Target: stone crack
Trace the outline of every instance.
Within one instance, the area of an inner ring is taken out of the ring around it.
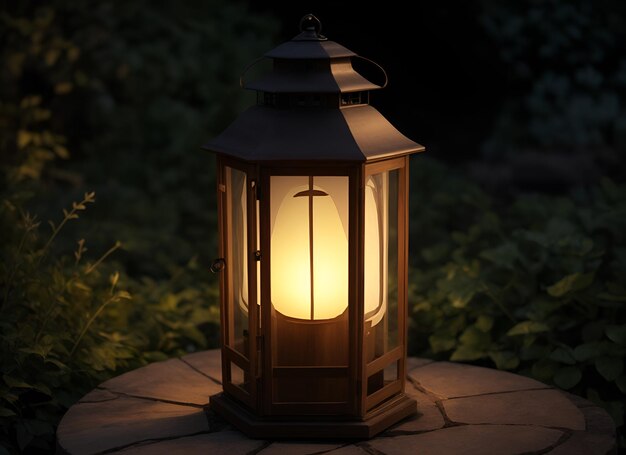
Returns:
[[[218,385],[222,385],[222,382],[206,374],[182,358],[179,358],[179,360],[186,364],[188,366],[195,371],[205,377],[209,379]]]
[[[191,403],[152,397],[130,394],[123,392],[109,389],[104,387],[99,387],[103,390],[106,390],[110,392],[118,395],[117,399],[122,396],[132,398],[144,400],[164,403],[191,407],[203,409],[207,404],[201,404]],[[81,403],[86,403],[84,402],[78,402]]]

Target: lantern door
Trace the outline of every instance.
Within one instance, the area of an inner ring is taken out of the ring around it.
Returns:
[[[351,196],[355,178],[351,179],[346,170],[326,170],[314,174],[298,174],[298,169],[286,170],[275,169],[263,174],[263,196],[261,201],[263,286],[262,303],[262,331],[264,339],[264,412],[271,415],[314,415],[349,414],[354,407],[355,367],[351,353],[354,305],[348,305],[355,298],[353,286],[354,268],[350,259],[350,251],[354,246],[350,234],[354,226],[350,226]]]
[[[403,391],[405,372],[406,342],[407,282],[407,201],[408,157],[403,157],[365,165],[363,204],[364,218],[363,241],[363,303],[364,309],[362,318],[363,344],[363,365],[362,414],[366,415],[382,402]]]
[[[221,294],[223,387],[225,391],[253,409],[257,409],[257,387],[258,365],[257,337],[259,329],[258,280],[260,266],[258,254],[258,233],[256,185],[254,169],[234,160],[220,159],[218,166],[218,196],[220,236],[220,255],[224,261],[224,267],[220,278]]]

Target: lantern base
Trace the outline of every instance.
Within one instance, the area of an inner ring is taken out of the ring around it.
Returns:
[[[282,417],[284,420],[256,416],[224,392],[211,396],[209,405],[211,409],[249,437],[261,439],[294,439],[298,438],[321,439],[369,439],[403,419],[416,413],[417,409],[416,401],[403,394],[394,397],[371,410],[363,420],[342,421],[336,420],[298,420],[301,416]]]

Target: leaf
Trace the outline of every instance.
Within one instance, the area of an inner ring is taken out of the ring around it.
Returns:
[[[93,289],[84,283],[79,281],[75,281],[73,284],[73,287],[77,289],[81,290],[85,292],[91,292],[92,290]]]
[[[559,368],[559,364],[551,360],[547,359],[541,359],[534,363],[531,370],[532,372],[532,376],[539,380],[543,382],[550,382],[553,378]]]
[[[553,297],[561,297],[570,292],[582,290],[590,285],[594,281],[595,272],[588,273],[576,273],[568,275],[547,288],[547,293]]]
[[[194,341],[198,347],[205,347],[207,341],[205,336],[200,330],[193,326],[188,326],[184,332],[185,336]]]
[[[474,324],[476,328],[483,332],[488,332],[492,329],[494,322],[494,321],[493,317],[485,315],[480,315],[477,320],[475,324]]]
[[[626,324],[623,325],[611,325],[606,327],[605,332],[608,338],[618,344],[626,347]]]
[[[475,348],[468,346],[459,346],[450,357],[450,361],[473,361],[485,357],[486,353],[484,351],[475,349]]]
[[[19,149],[23,149],[24,148],[30,143],[32,138],[32,134],[28,131],[24,130],[18,130],[17,135],[17,145]]]
[[[482,251],[479,256],[484,259],[491,262],[496,265],[509,269],[514,269],[516,260],[520,259],[520,253],[516,245],[510,242],[507,242],[495,248]]]
[[[7,408],[3,407],[0,406],[0,417],[10,417],[16,415],[13,411]]]
[[[624,366],[623,359],[615,357],[604,356],[596,359],[595,364],[597,370],[606,380],[610,382],[615,380],[622,374],[624,370]]]
[[[69,159],[70,155],[66,147],[65,147],[61,145],[55,145],[53,148],[54,152],[59,158],[64,159]]]
[[[576,360],[580,362],[584,362],[596,357],[600,356],[600,349],[601,345],[597,342],[588,342],[590,343],[585,343],[578,346],[574,349],[574,356]]]
[[[118,271],[116,271],[110,276],[110,280],[111,286],[113,289],[117,284],[119,280],[119,276],[120,276]]]
[[[52,48],[47,50],[47,51],[44,55],[44,59],[47,65],[50,66],[54,65],[60,55],[60,50],[57,48]]]
[[[581,371],[577,367],[568,367],[560,368],[555,374],[553,379],[556,385],[563,389],[567,390],[577,385],[580,381],[582,377]]]
[[[37,355],[42,358],[46,358],[46,357],[52,348],[52,345],[37,345],[37,346],[30,348],[20,348],[19,351],[24,353]]]
[[[131,300],[132,298],[131,294],[128,292],[124,290],[117,292],[117,297],[121,299]]]
[[[24,381],[17,379],[14,378],[5,374],[4,376],[3,374],[3,379],[6,385],[10,388],[18,388],[33,389],[34,387],[30,384]]]
[[[54,358],[48,357],[45,359],[45,363],[49,363],[54,365],[60,369],[60,370],[64,370],[68,368],[67,365],[56,359]]]
[[[72,91],[74,85],[70,82],[64,81],[66,82],[62,82],[58,83],[54,86],[54,90],[56,94],[60,95],[64,95]]]
[[[486,350],[490,346],[491,342],[491,337],[489,333],[482,332],[473,326],[468,326],[459,338],[462,345],[470,346],[482,350]]]
[[[448,351],[454,348],[457,342],[454,337],[439,335],[432,335],[428,338],[432,351],[436,353]]]
[[[519,366],[520,360],[518,356],[514,352],[508,351],[493,351],[489,353],[489,357],[493,360],[497,368],[501,370],[513,370]]]
[[[573,350],[569,348],[558,347],[550,354],[549,358],[558,362],[569,365],[573,365],[576,364],[576,359]]]
[[[524,321],[517,324],[510,329],[507,333],[508,336],[514,336],[545,332],[550,331],[550,328],[545,324],[540,322],[534,321]]]

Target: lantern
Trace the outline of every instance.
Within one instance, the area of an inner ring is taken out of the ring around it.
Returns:
[[[369,438],[416,411],[416,403],[404,394],[406,341],[408,220],[408,155],[425,149],[398,132],[369,102],[369,91],[383,88],[386,84],[375,85],[353,70],[352,61],[360,56],[320,35],[320,22],[311,14],[301,19],[301,34],[264,55],[273,61],[273,70],[259,79],[241,86],[257,91],[257,105],[248,109],[220,135],[203,147],[217,154],[217,166],[220,258],[211,267],[220,272],[223,392],[210,398],[210,408],[251,437],[336,437]]]

